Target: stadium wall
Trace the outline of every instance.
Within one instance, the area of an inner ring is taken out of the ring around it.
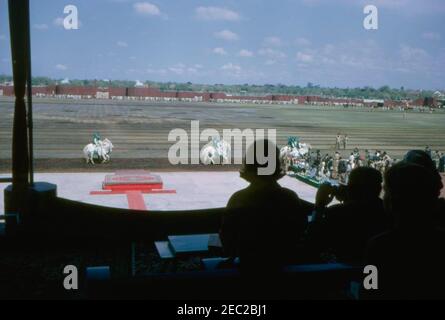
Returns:
[[[42,97],[46,96],[62,98],[81,99],[122,99],[156,101],[178,101],[201,102],[253,103],[259,104],[263,103],[278,104],[301,104],[333,106],[338,105],[394,108],[407,107],[427,107],[436,108],[440,105],[436,98],[421,98],[409,101],[401,100],[385,100],[380,103],[373,100],[314,96],[278,95],[253,96],[237,95],[228,95],[222,92],[202,92],[180,91],[162,91],[158,88],[142,87],[133,87],[129,88],[119,87],[74,86],[62,85],[55,85],[53,86],[37,86],[33,87],[33,95]],[[4,86],[0,86],[0,96],[14,96],[13,86]]]

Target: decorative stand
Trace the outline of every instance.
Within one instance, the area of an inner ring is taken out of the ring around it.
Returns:
[[[171,194],[176,193],[176,190],[168,189],[163,189],[163,183],[160,176],[144,170],[123,170],[106,176],[102,186],[102,191],[91,191],[90,195],[106,195],[125,194],[127,197],[129,208],[135,210],[147,210],[143,195],[144,194]]]

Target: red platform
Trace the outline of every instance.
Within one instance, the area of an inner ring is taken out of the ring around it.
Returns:
[[[176,190],[167,189],[163,189],[163,183],[160,176],[144,170],[122,170],[110,175],[105,176],[101,191],[91,191],[90,195],[105,195],[126,194],[130,210],[131,209],[138,210],[147,210],[144,199],[143,194],[175,193],[176,193]]]

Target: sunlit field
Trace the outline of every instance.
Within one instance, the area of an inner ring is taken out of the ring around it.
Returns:
[[[82,149],[91,139],[94,132],[98,132],[112,141],[115,147],[113,151],[111,163],[105,166],[112,168],[122,167],[169,168],[167,156],[168,149],[173,143],[168,141],[168,133],[175,128],[182,128],[190,132],[190,120],[200,120],[200,130],[207,128],[216,128],[222,136],[222,129],[269,128],[276,128],[279,146],[285,144],[288,136],[299,136],[303,142],[311,144],[314,149],[321,149],[323,153],[333,153],[336,133],[347,134],[349,138],[347,149],[341,152],[346,154],[355,147],[372,150],[378,149],[386,151],[394,158],[399,158],[409,149],[424,149],[427,144],[434,150],[445,151],[445,112],[439,110],[432,113],[415,111],[404,112],[396,110],[372,110],[364,108],[327,107],[300,105],[265,105],[168,102],[170,103],[133,101],[40,99],[34,98],[34,136],[36,167],[45,170],[87,170],[92,167],[84,164],[82,158]],[[9,167],[13,112],[13,100],[3,97],[0,101],[0,169],[5,172]]]

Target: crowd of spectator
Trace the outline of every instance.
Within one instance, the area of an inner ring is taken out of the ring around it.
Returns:
[[[225,253],[230,257],[239,257],[241,271],[248,273],[257,271],[274,273],[290,263],[310,262],[341,262],[357,266],[374,265],[379,270],[379,290],[361,292],[361,298],[445,298],[445,260],[442,256],[445,245],[445,199],[439,197],[443,185],[439,171],[440,165],[434,161],[428,150],[412,150],[407,153],[403,159],[388,169],[382,178],[382,173],[372,167],[356,167],[350,174],[348,184],[339,188],[325,183],[317,191],[315,204],[301,200],[295,192],[283,187],[277,182],[283,175],[277,157],[275,173],[271,175],[257,175],[258,168],[269,165],[256,159],[252,164],[244,163],[240,176],[250,183],[248,187],[235,193],[229,200],[220,233]],[[274,144],[267,140],[258,140],[246,151],[255,154],[259,144],[263,144],[266,153],[274,148],[279,153]],[[339,204],[329,205],[335,197]]]

